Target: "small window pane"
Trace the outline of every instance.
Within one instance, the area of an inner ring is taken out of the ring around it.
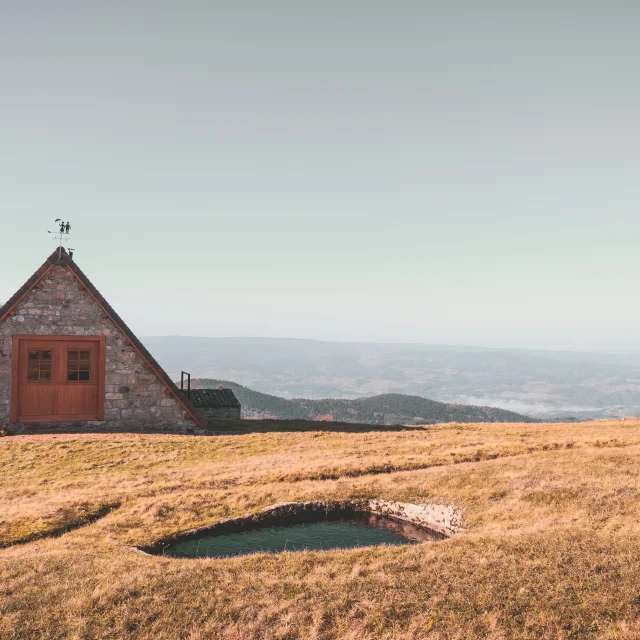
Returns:
[[[51,370],[52,350],[28,350],[27,377],[27,381],[33,382],[46,381],[51,381]]]
[[[91,370],[91,351],[76,351],[68,351],[67,366],[67,381],[74,382],[84,381],[87,382],[91,380],[90,370]]]

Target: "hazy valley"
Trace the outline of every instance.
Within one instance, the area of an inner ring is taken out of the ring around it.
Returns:
[[[440,345],[340,343],[306,340],[259,338],[208,338],[171,336],[143,338],[144,342],[174,379],[179,379],[181,369],[188,371],[195,377],[230,380],[262,392],[286,398],[343,398],[348,399],[392,393],[402,393],[442,402],[493,406],[543,419],[617,417],[640,414],[640,355],[623,355],[591,353],[539,351]]]
[[[197,379],[191,382],[199,388],[215,388],[219,386],[232,389],[242,406],[242,417],[248,419],[306,420],[334,421],[352,423],[390,425],[398,424],[411,425],[420,425],[453,422],[535,422],[533,418],[498,408],[437,402],[417,396],[402,394],[383,394],[369,397],[353,399],[340,399],[330,398],[318,399],[298,398],[288,399],[255,391],[244,386],[230,381],[207,379]]]

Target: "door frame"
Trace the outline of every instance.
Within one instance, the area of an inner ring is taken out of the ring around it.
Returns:
[[[82,335],[48,335],[14,334],[12,338],[12,362],[11,395],[10,423],[18,423],[19,361],[20,341],[25,340],[32,342],[49,342],[53,341],[68,342],[86,342],[91,341],[98,342],[98,421],[104,421],[105,381],[106,343],[106,336]],[[95,420],[95,416],[78,416],[71,420],[61,420],[65,422]],[[45,420],[49,421],[61,421],[59,420]]]

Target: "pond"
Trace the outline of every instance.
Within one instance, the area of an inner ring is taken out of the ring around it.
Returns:
[[[270,553],[289,551],[344,549],[380,545],[404,545],[444,539],[443,535],[415,525],[375,514],[363,513],[333,519],[329,518],[319,521],[288,524],[281,526],[267,526],[246,530],[204,536],[176,542],[163,548],[162,554],[182,558],[222,558],[263,552]]]

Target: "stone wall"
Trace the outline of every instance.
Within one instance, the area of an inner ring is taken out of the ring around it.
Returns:
[[[241,407],[220,407],[218,408],[198,408],[198,413],[202,415],[207,421],[224,420],[239,420],[241,417]]]
[[[419,505],[415,504],[374,499],[369,501],[369,508],[372,513],[376,513],[424,526],[445,535],[450,536],[463,530],[462,526],[463,510],[453,505],[433,503]]]
[[[89,336],[106,336],[105,405],[104,421],[38,424],[38,428],[61,429],[68,428],[92,430],[98,428],[119,430],[185,432],[195,427],[195,422],[188,417],[183,407],[170,393],[116,325],[107,318],[100,307],[67,266],[56,265],[16,307],[14,315],[7,317],[0,325],[0,425],[12,433],[21,433],[33,429],[33,423],[9,425],[10,419],[12,341],[13,334]]]

